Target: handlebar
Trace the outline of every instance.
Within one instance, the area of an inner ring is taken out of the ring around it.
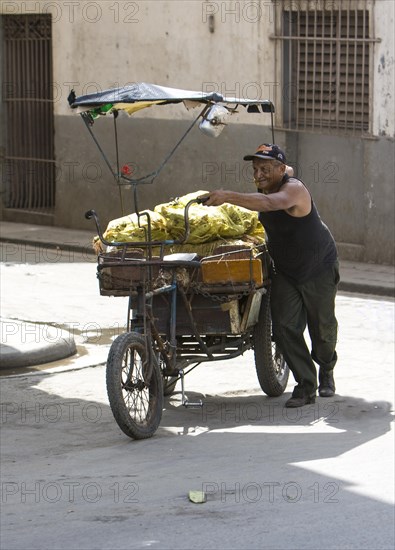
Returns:
[[[96,216],[96,214],[94,210],[90,210],[85,213],[85,218],[89,220],[90,219],[95,216]]]
[[[208,200],[208,196],[203,198],[192,199],[186,204],[184,213],[185,233],[183,238],[175,240],[158,241],[126,242],[111,242],[105,239],[100,225],[99,218],[95,210],[88,210],[85,214],[85,219],[94,219],[99,238],[102,243],[107,246],[124,247],[131,246],[132,243],[135,247],[142,246],[153,245],[160,246],[161,244],[165,245],[184,244],[188,239],[190,234],[189,211],[192,204],[203,204]],[[141,213],[148,217],[149,217],[149,213]]]
[[[200,204],[204,204],[208,201],[209,197],[208,196],[206,197],[198,197],[196,200],[197,203]]]
[[[85,213],[85,218],[89,220],[93,218],[94,219],[98,235],[101,242],[107,246],[112,246],[125,245],[125,243],[119,243],[107,241],[104,237],[101,228],[98,216],[95,210],[91,209]]]

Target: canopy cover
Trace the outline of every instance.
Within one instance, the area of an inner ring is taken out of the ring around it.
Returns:
[[[185,102],[193,102],[205,104],[209,103],[238,104],[245,106],[249,112],[269,112],[274,112],[274,107],[271,101],[267,100],[254,100],[243,98],[225,97],[216,92],[207,93],[202,91],[192,91],[166,87],[148,83],[135,83],[124,87],[111,89],[92,94],[76,97],[73,90],[70,94],[68,100],[71,108],[79,108],[90,111],[94,114],[104,114],[112,112],[114,110],[125,110],[128,114],[132,114],[136,111],[155,104],[165,104]]]

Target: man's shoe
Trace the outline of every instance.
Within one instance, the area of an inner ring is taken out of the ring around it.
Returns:
[[[309,395],[305,393],[301,392],[296,388],[295,389],[291,397],[287,402],[286,400],[285,407],[288,408],[294,408],[301,407],[308,404],[314,404],[315,402],[315,395]]]
[[[322,397],[333,397],[335,393],[335,384],[333,374],[333,370],[323,370],[321,367],[319,374],[319,395]]]

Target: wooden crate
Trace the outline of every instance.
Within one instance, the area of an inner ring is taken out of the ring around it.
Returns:
[[[263,284],[262,262],[258,259],[225,259],[210,259],[202,261],[201,265],[203,282],[208,284],[223,283],[238,283],[253,282],[259,286]]]

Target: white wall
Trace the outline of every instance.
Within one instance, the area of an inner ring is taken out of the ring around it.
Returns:
[[[395,72],[394,62],[395,60],[394,41],[395,33],[395,4],[394,0],[377,0],[375,6],[375,17],[374,21],[376,38],[380,38],[381,42],[376,44],[374,48],[373,73],[373,134],[382,136],[395,137],[395,82],[394,84]]]

